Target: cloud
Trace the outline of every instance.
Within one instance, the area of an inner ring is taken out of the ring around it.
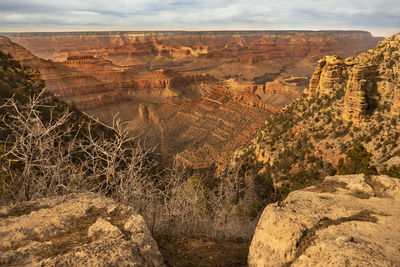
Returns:
[[[223,0],[195,0],[191,1],[175,0],[84,0],[54,1],[42,0],[0,0],[0,31],[24,31],[89,30],[194,30],[255,29],[365,29],[375,31],[400,32],[400,6],[397,0],[357,0],[353,1],[343,0]]]

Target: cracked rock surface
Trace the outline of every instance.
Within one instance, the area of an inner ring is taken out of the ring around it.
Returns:
[[[283,202],[269,205],[265,208],[257,226],[249,251],[248,261],[250,266],[281,266],[285,265],[300,266],[400,266],[400,180],[386,176],[366,176],[362,175],[356,175],[336,176],[328,177],[319,185],[292,192]]]
[[[41,200],[22,203],[16,205],[0,207],[0,266],[8,265],[19,266],[164,266],[162,257],[155,241],[151,236],[144,220],[129,207],[117,204],[113,200],[93,194],[72,194],[67,196],[39,199]]]

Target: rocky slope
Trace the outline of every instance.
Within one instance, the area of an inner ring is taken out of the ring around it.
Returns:
[[[121,90],[127,85],[127,76],[124,69],[114,66],[105,60],[98,59],[93,63],[89,69],[85,68],[88,64],[74,64],[70,62],[61,63],[57,63],[50,60],[45,60],[37,57],[27,50],[19,45],[12,42],[7,38],[0,36],[0,51],[11,54],[14,58],[21,61],[24,65],[40,72],[41,78],[45,80],[47,89],[50,92],[57,95],[65,101],[70,102],[69,97],[78,95],[83,98],[83,102],[87,101],[88,96],[93,98],[93,94],[97,94],[96,98],[101,98],[103,93],[114,95],[116,102],[111,103],[118,103],[120,99],[115,97],[121,94]],[[74,99],[79,107],[81,99]],[[108,102],[99,102],[100,107]],[[104,77],[99,79],[99,75]],[[110,99],[107,100],[110,103]]]
[[[308,90],[293,102],[267,120],[264,127],[250,143],[237,150],[231,165],[244,169],[244,176],[261,176],[264,181],[274,180],[275,191],[279,196],[283,192],[288,192],[313,183],[325,176],[334,174],[341,169],[337,167],[349,156],[345,153],[356,147],[355,153],[364,153],[364,158],[377,168],[378,172],[386,173],[387,169],[393,166],[391,159],[400,156],[400,126],[398,122],[398,97],[400,89],[398,80],[400,61],[399,53],[400,45],[400,33],[378,43],[376,48],[353,58],[342,59],[337,56],[327,56],[320,60],[310,82]]]
[[[340,90],[345,91],[343,118],[357,124],[368,119],[369,115],[373,114],[379,104],[385,105],[392,113],[397,114],[398,110],[399,81],[400,67],[399,63],[400,53],[400,35],[396,35],[379,43],[376,48],[360,55],[355,58],[347,58],[345,61],[338,57],[326,57],[319,61],[317,68],[313,75],[310,85],[309,96],[312,97],[318,95],[322,96]]]
[[[398,266],[400,262],[400,228],[399,224],[400,216],[400,180],[386,176],[370,176],[360,175],[336,176],[326,177],[323,183],[302,190],[291,192],[287,198],[282,202],[269,205],[265,208],[257,226],[250,248],[248,260],[249,266],[364,266],[368,265],[379,266]]]
[[[35,201],[21,203],[9,206],[2,206],[0,210],[0,229],[1,235],[0,248],[0,265],[34,266],[52,266],[57,265],[80,266],[164,266],[162,257],[142,217],[134,212],[130,207],[117,204],[111,199],[87,193],[88,194],[73,194],[61,197],[46,198]]]
[[[136,120],[130,121],[128,125],[132,132],[145,137],[149,144],[159,145],[160,150],[167,155],[176,155],[175,157],[180,163],[193,168],[203,168],[222,163],[231,157],[229,153],[238,146],[249,141],[254,134],[261,128],[265,119],[276,110],[267,106],[255,95],[240,91],[233,90],[226,84],[215,85],[208,94],[199,99],[182,102],[168,102],[164,104],[140,104],[139,109],[139,115]]]

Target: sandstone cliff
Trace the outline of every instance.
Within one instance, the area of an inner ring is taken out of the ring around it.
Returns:
[[[12,42],[7,37],[0,37],[0,50],[7,52],[27,66],[39,71],[46,82],[47,90],[55,94],[66,102],[73,103],[79,108],[85,111],[112,105],[116,106],[130,99],[141,99],[162,102],[171,97],[181,96],[188,98],[197,98],[208,92],[209,84],[213,84],[218,79],[208,74],[202,74],[179,72],[169,69],[161,69],[150,72],[143,64],[136,64],[129,66],[117,65],[101,56],[82,55],[68,56],[64,62],[54,62],[50,60],[44,60],[35,56],[24,48]],[[112,119],[115,114],[109,116],[108,120]]]
[[[380,176],[349,175],[328,177],[321,184],[301,190],[292,192],[283,202],[267,205],[258,223],[250,248],[248,260],[249,266],[282,266],[286,265],[297,266],[394,266],[400,265],[400,224],[400,183],[399,179]]]
[[[318,61],[318,64],[310,80],[308,91],[310,97],[314,97],[318,94],[328,94],[333,92],[334,88],[343,86],[344,80],[347,74],[347,70],[344,61],[340,57],[336,56],[325,56],[324,58]]]
[[[394,114],[398,114],[398,108],[399,104],[398,97],[400,89],[399,83],[400,53],[400,33],[379,43],[376,48],[360,55],[354,58],[349,58],[343,60],[336,56],[326,57],[319,61],[318,65],[310,81],[308,92],[309,96],[312,97],[333,93],[336,91],[345,91],[344,106],[342,115],[345,120],[352,121],[357,124],[367,120],[375,111],[379,105],[388,107]]]
[[[35,201],[20,203],[15,205],[0,207],[0,230],[1,234],[0,249],[0,265],[37,266],[53,266],[57,265],[68,266],[164,266],[162,257],[153,238],[152,238],[144,220],[129,207],[116,204],[113,200],[87,193],[88,194],[74,194],[60,197],[46,198]]]

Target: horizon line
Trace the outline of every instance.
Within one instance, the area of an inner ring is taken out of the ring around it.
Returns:
[[[152,30],[147,30],[68,30],[46,31],[4,31],[0,32],[1,33],[54,33],[87,32],[282,32],[288,32],[286,31],[295,32],[328,32],[332,31],[343,32],[363,32],[372,33],[368,30],[354,29],[322,29],[318,30],[306,29],[236,29],[232,29],[228,30],[224,29],[219,30],[217,29],[192,30],[176,29],[178,30]]]

